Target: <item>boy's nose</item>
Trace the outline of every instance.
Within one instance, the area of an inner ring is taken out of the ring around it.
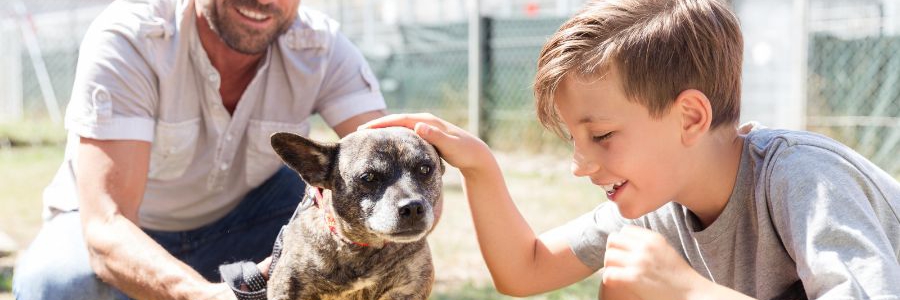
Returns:
[[[581,177],[588,176],[599,171],[600,165],[587,159],[581,155],[576,152],[573,156],[573,161],[571,167],[573,175],[577,177]]]

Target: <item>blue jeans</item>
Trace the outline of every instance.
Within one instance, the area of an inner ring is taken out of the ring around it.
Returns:
[[[196,270],[208,280],[219,283],[218,265],[247,259],[257,262],[270,255],[274,241],[282,225],[286,224],[299,203],[304,192],[305,185],[294,171],[284,167],[260,186],[249,192],[239,205],[224,217],[208,225],[195,229],[178,232],[168,232],[143,229],[146,233],[171,254]],[[13,280],[13,292],[18,300],[45,299],[130,299],[119,290],[102,282],[91,269],[83,237],[79,211],[74,211],[60,214],[46,222],[37,236],[17,263]]]

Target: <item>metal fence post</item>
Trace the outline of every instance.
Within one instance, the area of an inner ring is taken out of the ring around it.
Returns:
[[[51,119],[55,123],[62,123],[62,116],[49,74],[39,46],[37,36],[33,28],[26,23],[28,22],[22,22],[20,26],[26,47],[32,60],[32,64],[37,77],[46,108]],[[25,5],[19,0],[13,3],[19,20],[25,20],[28,16]]]
[[[796,57],[793,63],[795,64],[794,79],[797,83],[792,92],[792,99],[796,100],[795,109],[795,115],[800,119],[793,123],[800,130],[806,130],[807,126],[808,82],[809,78],[808,65],[808,42],[810,34],[808,28],[808,15],[809,7],[808,0],[795,0],[793,9],[794,13],[794,21],[795,25],[793,34],[795,38],[794,42],[796,47],[794,49]]]
[[[484,16],[480,18],[481,41],[479,50],[480,52],[480,70],[481,100],[479,109],[480,121],[479,135],[485,142],[490,144],[491,133],[496,122],[495,116],[492,114],[497,104],[498,99],[493,95],[497,82],[493,79],[494,71],[494,60],[492,43],[494,42],[493,29],[494,18],[490,17]]]
[[[470,133],[480,137],[481,105],[483,92],[482,69],[482,43],[486,42],[482,38],[482,30],[480,6],[480,0],[468,0],[469,12],[468,37],[468,128]]]

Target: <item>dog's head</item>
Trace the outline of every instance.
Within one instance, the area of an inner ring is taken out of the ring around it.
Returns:
[[[344,235],[354,241],[365,243],[378,243],[387,241],[400,243],[418,241],[430,232],[440,215],[442,206],[441,179],[444,168],[436,149],[407,128],[394,127],[381,129],[366,129],[349,134],[337,143],[321,143],[290,133],[274,133],[271,138],[273,148],[288,166],[297,171],[308,185],[330,190],[325,196],[324,205],[332,205],[337,224]]]

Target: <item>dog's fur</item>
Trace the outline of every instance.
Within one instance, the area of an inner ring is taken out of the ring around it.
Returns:
[[[434,274],[430,251],[425,238],[436,223],[442,206],[441,177],[444,167],[436,150],[410,130],[403,128],[361,130],[348,135],[335,144],[319,143],[291,133],[276,133],[271,136],[272,146],[290,168],[296,170],[307,185],[324,189],[322,202],[297,213],[283,232],[283,251],[268,283],[268,299],[425,299],[429,296],[434,279]],[[326,208],[333,212],[337,234],[330,231],[324,218]]]

